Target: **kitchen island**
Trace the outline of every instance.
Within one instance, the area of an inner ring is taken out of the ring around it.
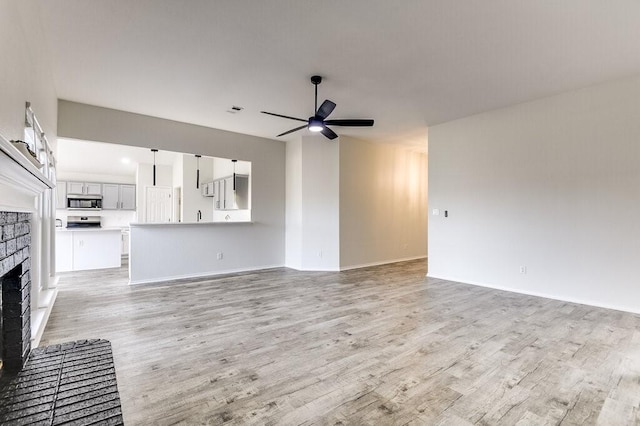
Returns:
[[[56,228],[56,272],[76,271],[109,268],[117,268],[121,266],[121,240],[121,228]]]
[[[175,223],[131,223],[130,228],[130,243],[129,266],[130,284],[139,284],[209,276],[283,266],[284,244],[273,247],[269,242],[282,233],[280,229],[257,222],[244,221],[240,222],[222,222]]]

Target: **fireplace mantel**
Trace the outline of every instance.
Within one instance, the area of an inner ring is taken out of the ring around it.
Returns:
[[[57,295],[55,271],[48,265],[55,265],[55,259],[53,249],[55,243],[54,222],[55,216],[49,211],[42,211],[43,200],[51,201],[51,190],[56,186],[37,167],[4,137],[0,134],[0,212],[30,213],[30,266],[29,273],[32,286],[31,295],[31,337],[32,347],[37,347]]]
[[[54,184],[42,174],[42,172],[37,168],[16,148],[7,139],[0,135],[0,151],[5,155],[0,155],[0,184],[8,185],[19,191],[27,193],[31,195],[37,195],[43,192],[48,188],[53,188]]]

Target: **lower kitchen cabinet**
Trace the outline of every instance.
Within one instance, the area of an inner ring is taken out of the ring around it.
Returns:
[[[55,251],[55,255],[56,271],[58,272],[73,271],[73,233],[63,231],[61,232],[56,232]]]
[[[61,272],[121,267],[121,233],[120,229],[103,229],[101,230],[61,230],[56,232],[56,271]]]

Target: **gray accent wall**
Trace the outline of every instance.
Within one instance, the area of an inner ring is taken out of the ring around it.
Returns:
[[[247,241],[233,241],[234,246],[243,245],[253,250],[246,253],[246,262],[241,266],[247,270],[252,265],[284,266],[285,238],[285,147],[284,142],[209,128],[201,126],[73,102],[60,100],[58,106],[58,136],[63,137],[189,153],[252,161],[252,232],[243,234]]]

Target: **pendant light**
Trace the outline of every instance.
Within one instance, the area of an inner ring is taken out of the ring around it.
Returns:
[[[156,186],[156,154],[158,151],[158,149],[151,149],[151,151],[153,154],[153,186]]]
[[[200,176],[199,161],[201,157],[202,156],[197,154],[195,155],[197,163],[196,178],[196,188],[199,189],[200,180]]]
[[[238,160],[236,159],[232,159],[233,167],[233,189],[235,192],[236,188],[236,164]]]

